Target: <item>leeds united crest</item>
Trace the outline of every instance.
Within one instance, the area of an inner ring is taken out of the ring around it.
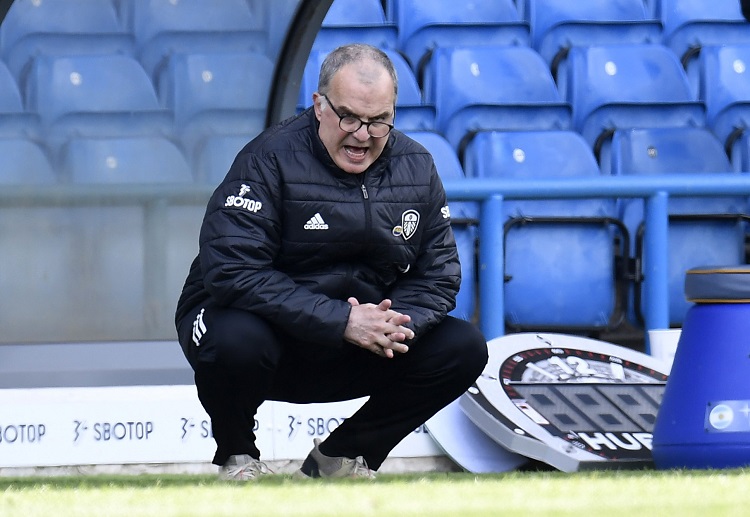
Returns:
[[[404,240],[409,240],[416,232],[419,223],[420,217],[419,213],[415,210],[407,210],[402,214],[401,221],[401,225],[394,227],[392,232],[394,236],[403,236]]]

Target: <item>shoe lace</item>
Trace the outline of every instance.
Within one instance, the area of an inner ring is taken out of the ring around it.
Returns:
[[[246,479],[253,479],[261,475],[273,473],[269,467],[263,462],[258,460],[255,460],[245,464],[228,467],[226,467],[226,477],[239,480]]]
[[[359,456],[353,460],[352,471],[351,473],[352,477],[375,479],[375,474],[368,466],[365,459],[361,456]]]

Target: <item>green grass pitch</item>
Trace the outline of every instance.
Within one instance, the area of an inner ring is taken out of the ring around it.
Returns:
[[[481,475],[465,473],[407,474],[382,474],[375,480],[302,480],[280,475],[269,476],[252,483],[228,483],[209,475],[154,475],[0,478],[0,517],[92,517],[279,516],[495,516],[638,516],[742,516],[750,514],[750,469],[727,470],[683,470],[667,471],[639,470],[595,471],[572,473],[540,471]]]

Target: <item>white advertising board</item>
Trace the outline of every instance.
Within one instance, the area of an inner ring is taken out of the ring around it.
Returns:
[[[198,401],[194,386],[150,386],[14,389],[0,389],[0,467],[30,467],[119,464],[209,462],[215,449],[209,418]],[[311,449],[313,438],[326,436],[364,403],[365,399],[337,403],[300,405],[267,401],[259,409],[256,419],[256,438],[264,460],[303,460]],[[423,425],[404,439],[392,452],[390,457],[412,457],[441,456],[441,452]]]

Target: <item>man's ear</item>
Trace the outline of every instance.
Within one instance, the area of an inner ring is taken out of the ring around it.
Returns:
[[[317,91],[312,94],[313,106],[317,119],[320,120],[322,115],[322,108],[323,110],[322,104],[323,96]]]

